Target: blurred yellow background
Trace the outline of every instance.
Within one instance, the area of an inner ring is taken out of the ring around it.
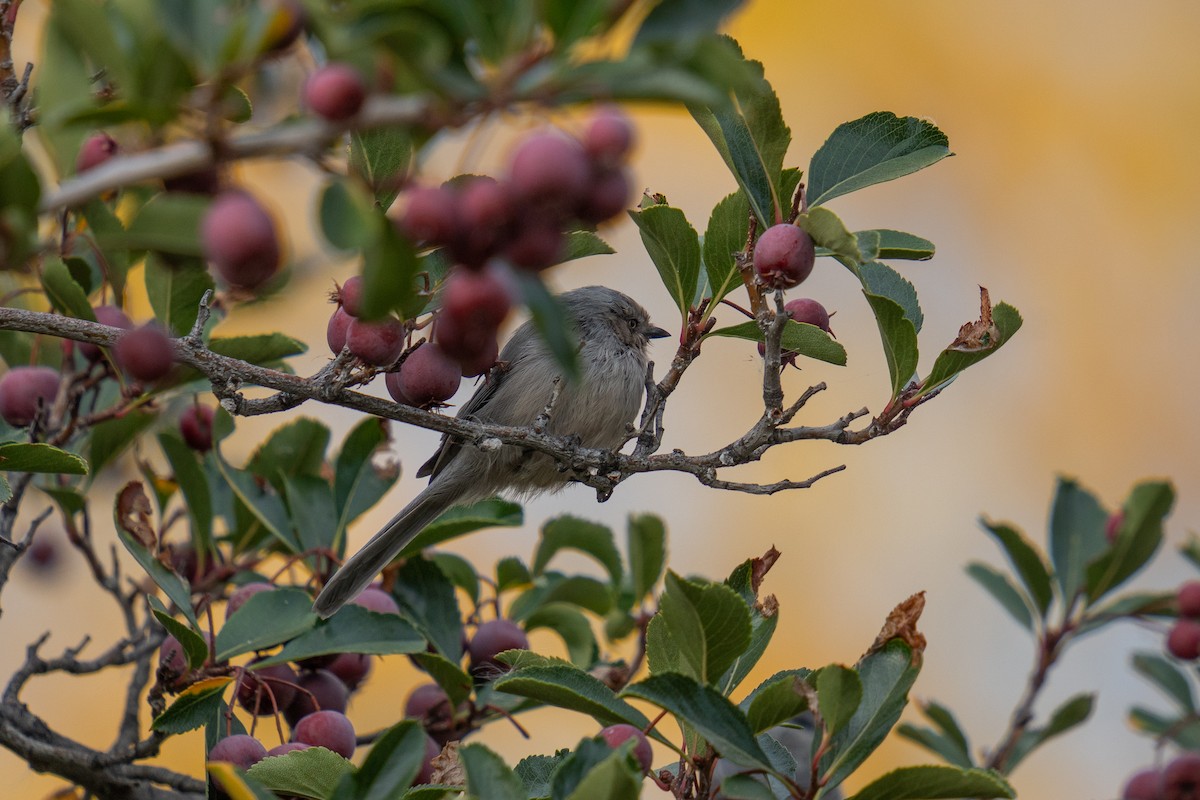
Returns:
[[[747,480],[801,479],[835,464],[849,468],[808,490],[764,498],[705,491],[685,477],[658,475],[630,480],[603,506],[579,486],[529,504],[526,530],[487,532],[453,548],[485,564],[507,553],[529,556],[538,523],[567,510],[620,527],[629,512],[653,511],[667,520],[674,570],[717,577],[774,544],[784,554],[764,586],[779,597],[782,619],[774,643],[746,686],[782,668],[854,661],[870,643],[890,608],[916,590],[929,591],[922,628],[930,641],[915,697],[938,699],[959,713],[975,747],[993,745],[1020,693],[1033,656],[1028,638],[961,570],[971,559],[1003,560],[975,522],[980,514],[1014,521],[1040,542],[1056,473],[1077,477],[1114,507],[1143,476],[1170,476],[1180,495],[1169,526],[1169,549],[1137,582],[1142,587],[1167,588],[1193,574],[1171,551],[1200,520],[1199,426],[1189,404],[1199,389],[1195,301],[1200,281],[1189,243],[1200,213],[1200,5],[1179,0],[1148,3],[927,0],[838,2],[753,2],[728,25],[748,55],[764,62],[794,136],[788,164],[802,166],[837,124],[880,109],[932,119],[947,133],[956,156],[924,172],[835,201],[832,207],[854,229],[891,226],[933,239],[939,250],[933,262],[893,264],[918,287],[926,319],[921,345],[931,357],[977,312],[979,284],[1022,311],[1026,326],[1002,352],[965,375],[897,434],[856,449],[814,443],[779,450],[738,476]],[[1089,723],[1031,757],[1012,777],[1023,800],[1113,799],[1127,776],[1153,758],[1151,741],[1131,732],[1124,715],[1131,703],[1167,707],[1128,665],[1132,648],[1160,649],[1161,632],[1125,625],[1082,642],[1052,674],[1039,712],[1079,691],[1099,691],[1099,704]],[[314,229],[314,172],[297,162],[246,169],[242,175],[286,220],[298,269],[289,297],[229,321],[239,331],[278,329],[311,342],[311,352],[293,363],[300,374],[316,371],[326,359],[324,292],[354,269],[319,252]],[[880,410],[889,382],[870,312],[847,272],[824,261],[801,291],[837,311],[832,326],[851,356],[846,369],[811,363],[786,375],[785,388],[794,393],[822,379],[832,388],[811,403],[800,422],[820,425],[863,405]],[[76,643],[87,632],[101,643],[115,635],[117,617],[90,588],[84,564],[73,558],[54,581],[19,573],[6,590],[0,622],[0,677],[9,675],[33,637],[52,629],[48,653]],[[667,445],[701,453],[741,433],[755,418],[761,364],[751,345],[714,339],[670,405]],[[735,187],[716,153],[688,116],[656,107],[634,109],[642,140],[635,162],[638,184],[665,193],[702,230],[712,205]],[[22,696],[33,710],[91,746],[108,747],[123,688],[123,675],[34,680]],[[639,297],[660,324],[675,325],[673,308],[628,222],[605,232],[620,254],[569,264],[551,274],[558,289],[603,282]],[[404,659],[390,658],[350,706],[360,731],[394,721],[416,676]],[[481,737],[510,760],[572,744],[591,727],[567,716],[533,717],[531,743],[500,727]],[[390,499],[360,521],[353,540],[361,544],[419,484],[410,474],[435,444],[432,433],[396,430],[396,449],[406,472]],[[62,785],[0,752],[5,798],[41,798]],[[899,740],[886,743],[850,787],[897,765],[933,760]],[[201,756],[197,737],[169,742],[162,762],[196,774]],[[36,60],[36,40],[27,34],[45,10],[37,0],[25,0],[17,61]],[[355,422],[350,415],[311,407],[339,435]],[[504,155],[500,135],[485,141],[481,164],[497,163]],[[446,150],[432,166],[449,174],[458,156]],[[669,340],[653,352],[660,362],[669,358]],[[249,440],[268,429],[254,420]]]

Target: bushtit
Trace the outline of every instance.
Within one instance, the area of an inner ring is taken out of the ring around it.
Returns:
[[[576,438],[583,447],[611,449],[621,445],[640,406],[644,390],[649,340],[671,335],[650,323],[646,311],[626,295],[605,287],[591,285],[559,296],[576,328],[580,344],[578,381],[563,381],[546,432]],[[364,589],[385,566],[428,524],[452,506],[472,503],[506,490],[527,497],[564,487],[570,478],[550,456],[508,444],[488,452],[445,436],[438,451],[417,473],[418,477],[431,476],[430,484],[333,575],[313,604],[315,612],[326,618]],[[548,403],[561,369],[530,321],[518,328],[499,354],[499,365],[457,414],[461,418],[508,426],[531,426]]]

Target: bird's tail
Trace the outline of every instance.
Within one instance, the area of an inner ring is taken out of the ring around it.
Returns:
[[[327,583],[314,602],[313,611],[323,618],[330,617],[347,602],[358,595],[419,532],[448,508],[453,502],[431,485],[402,510],[362,548],[343,564]]]

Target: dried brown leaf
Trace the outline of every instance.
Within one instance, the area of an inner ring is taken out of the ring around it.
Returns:
[[[973,352],[992,348],[997,344],[999,337],[999,330],[993,322],[992,307],[987,289],[980,286],[981,305],[980,320],[966,323],[961,326],[957,336],[948,349],[956,350],[964,352]]]
[[[152,509],[141,482],[133,481],[122,488],[117,497],[116,510],[116,523],[143,546],[153,553],[157,547],[157,539],[152,522]]]
[[[917,624],[925,606],[925,592],[921,591],[911,596],[896,606],[889,614],[874,643],[864,656],[879,651],[891,641],[897,638],[901,639],[913,650],[914,658],[919,657],[926,647],[926,640],[923,634],[918,631]]]

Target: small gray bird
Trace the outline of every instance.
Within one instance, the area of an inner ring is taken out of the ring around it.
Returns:
[[[576,328],[580,344],[578,381],[561,383],[560,394],[551,412],[547,433],[576,437],[583,447],[610,449],[622,444],[643,400],[649,339],[668,337],[669,332],[651,325],[646,311],[626,295],[606,287],[591,286],[564,293],[560,298]],[[335,573],[314,602],[314,611],[327,618],[361,591],[427,525],[451,507],[475,502],[505,491],[528,497],[565,486],[569,479],[550,456],[507,444],[488,453],[447,436],[434,456],[417,473],[418,477],[431,476],[430,484]],[[517,329],[498,356],[501,364],[458,412],[460,418],[508,426],[532,426],[551,398],[554,382],[562,371],[530,321]]]

